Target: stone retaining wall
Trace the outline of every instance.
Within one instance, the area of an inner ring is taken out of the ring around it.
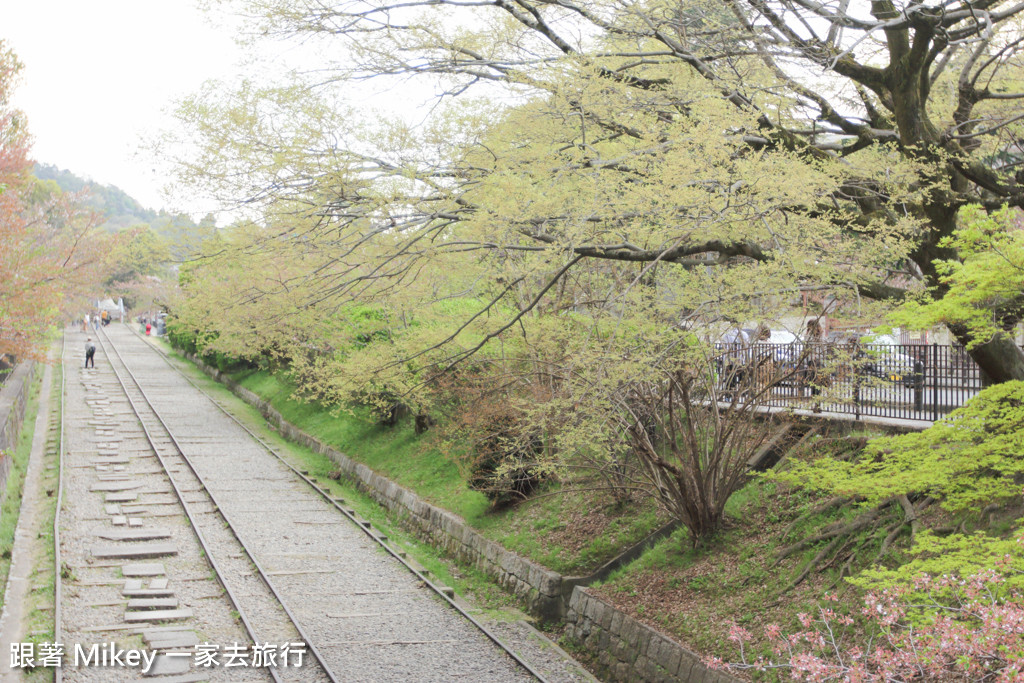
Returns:
[[[690,683],[738,683],[739,679],[722,670],[710,669],[702,663],[701,658],[666,636],[625,614],[582,587],[576,587],[572,594],[565,619],[567,627],[566,635],[596,657],[603,680],[636,683],[663,683],[679,681]]]
[[[10,453],[16,448],[24,418],[29,394],[34,363],[27,361],[19,364],[11,373],[0,389],[0,450]],[[0,460],[0,502],[1,504],[6,494],[7,478],[11,462],[11,455],[1,455]]]

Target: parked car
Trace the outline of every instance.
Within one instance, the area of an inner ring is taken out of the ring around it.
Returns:
[[[923,366],[915,368],[916,359],[910,355],[902,352],[908,348],[898,344],[894,337],[887,335],[869,335],[861,339],[864,344],[862,348],[867,359],[862,367],[866,374],[895,383],[901,383],[907,386],[912,386],[915,379],[915,369],[923,372]]]

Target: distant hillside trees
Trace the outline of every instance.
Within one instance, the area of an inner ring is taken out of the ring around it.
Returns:
[[[437,263],[441,251],[494,260],[488,272],[505,284],[534,269],[502,297],[539,293],[538,304],[565,289],[553,276],[572,282],[625,265],[650,268],[644,279],[675,277],[691,294],[699,283],[715,280],[688,308],[720,296],[727,303],[755,278],[766,284],[763,295],[785,297],[797,287],[893,306],[927,288],[940,299],[948,290],[936,263],[962,258],[950,241],[960,207],[1024,207],[1024,178],[1018,165],[1024,121],[1020,114],[1023,5],[1006,0],[971,3],[829,3],[758,0],[616,3],[573,1],[323,3],[226,1],[254,22],[249,36],[331,41],[346,57],[309,65],[318,80],[276,88],[212,84],[179,110],[199,154],[181,170],[192,191],[213,193],[229,204],[288,215],[288,226],[309,219],[303,239],[318,231],[344,247],[347,270],[322,272],[325,296],[365,301],[367,289],[403,287]],[[429,126],[379,122],[357,127],[327,85],[393,77],[428,80],[438,96]],[[1024,355],[1007,332],[1023,317],[1024,295],[1019,293],[995,310],[1000,333],[977,340],[966,320],[949,320],[949,329],[994,382],[1024,378]],[[283,231],[282,241],[294,240],[298,228]]]
[[[138,227],[143,224],[149,226],[159,235],[170,242],[173,256],[180,259],[195,251],[196,240],[207,239],[215,228],[215,218],[210,214],[197,223],[187,214],[153,210],[143,207],[138,201],[116,186],[99,184],[51,164],[35,163],[34,174],[41,182],[54,184],[64,193],[86,193],[85,205],[103,216],[102,227],[109,231],[119,231]]]
[[[138,223],[151,223],[157,218],[158,213],[144,207],[122,190],[114,186],[95,183],[71,172],[53,165],[36,163],[34,170],[36,177],[44,181],[53,180],[63,192],[74,193],[88,191],[88,197],[85,202],[87,206],[101,214],[105,219],[103,227],[109,230],[120,230]]]
[[[99,184],[54,165],[37,163],[33,170],[38,180],[34,193],[37,198],[58,197],[64,194],[79,196],[83,205],[95,212],[102,231],[120,234],[119,246],[110,252],[110,272],[104,283],[111,295],[123,297],[129,307],[148,307],[164,304],[169,297],[168,286],[175,286],[177,264],[186,261],[198,252],[200,245],[215,234],[217,228],[213,215],[207,215],[197,223],[189,215],[145,208],[138,201],[116,186]]]

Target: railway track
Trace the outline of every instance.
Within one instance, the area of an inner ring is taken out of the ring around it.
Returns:
[[[63,644],[64,666],[54,668],[57,681],[139,680],[143,673],[155,681],[240,680],[232,671],[202,664],[193,657],[192,648],[228,647],[247,654],[265,643],[297,643],[302,636],[265,607],[258,620],[249,615],[260,601],[272,605],[257,589],[241,600],[231,584],[251,584],[249,568],[232,556],[226,560],[212,548],[231,541],[204,508],[210,502],[184,498],[182,487],[189,474],[175,460],[173,441],[130,384],[124,383],[124,370],[109,355],[99,370],[85,370],[70,356],[65,342],[61,402],[61,483],[55,526],[56,585],[55,616],[56,642]],[[287,669],[254,667],[246,671],[245,680],[304,681],[331,680],[312,665]],[[147,652],[151,661],[128,661],[114,652]],[[77,366],[81,388],[65,380]]]
[[[146,477],[163,477],[167,489],[145,488],[136,502],[119,503],[131,514],[153,509],[159,495],[161,521],[179,507],[181,520],[175,540],[189,530],[245,633],[239,641],[246,647],[291,643],[303,646],[306,656],[302,667],[247,670],[248,680],[267,673],[275,680],[351,681],[544,680],[542,676],[451,599],[446,590],[343,504],[287,462],[146,343],[124,328],[101,332],[101,361],[109,376],[92,408],[112,404],[115,385],[122,393],[125,406],[115,423],[135,418],[158,470],[146,469]],[[135,518],[139,534],[124,534],[127,547],[161,543],[141,533],[152,526]],[[222,669],[203,669],[193,680],[243,680]],[[98,438],[111,439],[108,416],[100,413]],[[111,460],[118,459],[108,440],[96,445]],[[128,481],[127,471],[105,475],[104,482]],[[82,370],[86,390],[97,387],[96,376]],[[66,667],[64,677],[92,681],[84,670],[80,676]],[[135,444],[127,449],[139,453],[139,439],[124,435]],[[205,635],[207,629],[200,618],[194,628]]]
[[[497,636],[465,610],[454,600],[452,592],[446,587],[431,580],[426,570],[410,561],[405,552],[391,547],[387,542],[388,538],[374,532],[370,525],[358,518],[354,510],[345,506],[344,501],[336,498],[328,491],[322,488],[303,472],[294,466],[275,449],[199,386],[170,363],[165,353],[159,349],[155,349],[170,369],[180,376],[197,391],[205,397],[224,415],[244,431],[296,477],[304,482],[326,502],[344,516],[356,527],[433,592],[469,622],[538,681],[545,681],[544,676],[523,659]]]

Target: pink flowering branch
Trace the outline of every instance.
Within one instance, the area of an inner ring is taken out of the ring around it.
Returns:
[[[740,647],[740,662],[726,664],[720,659],[709,660],[708,665],[739,670],[788,670],[793,680],[817,683],[828,681],[903,683],[937,682],[1018,683],[1024,680],[1024,595],[1007,588],[1005,577],[992,570],[966,579],[921,577],[911,585],[867,595],[863,614],[875,635],[867,647],[845,644],[837,632],[853,624],[853,619],[822,605],[816,619],[804,614],[798,615],[803,629],[787,636],[778,625],[770,624],[764,630],[775,657],[748,658],[746,644],[753,638],[749,632],[734,624],[729,637]],[[921,594],[928,599],[919,603]]]

